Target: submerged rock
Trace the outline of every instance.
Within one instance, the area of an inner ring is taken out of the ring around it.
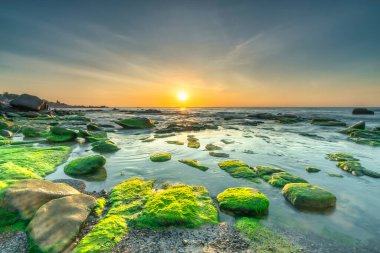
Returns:
[[[75,194],[77,195],[68,196],[52,200],[40,207],[29,224],[27,229],[34,243],[44,252],[62,252],[76,237],[82,225],[87,218],[89,214],[96,204],[95,198],[84,194]]]
[[[186,145],[190,148],[199,148],[200,146],[199,140],[197,138],[190,136],[186,139],[188,140],[188,145]]]
[[[153,154],[150,156],[150,160],[153,162],[163,162],[171,160],[171,154],[165,153],[161,153],[159,154]]]
[[[332,161],[340,161],[338,162],[345,161],[357,161],[359,160],[355,158],[351,155],[344,153],[330,153],[332,154],[328,154],[327,153],[326,158]]]
[[[25,138],[26,137],[41,137],[43,134],[43,130],[38,129],[38,128],[31,127],[25,126],[27,127],[22,127],[21,131]]]
[[[177,160],[180,162],[190,166],[201,170],[204,171],[208,170],[209,168],[206,166],[201,165],[198,161],[190,159],[179,159],[181,160]]]
[[[341,131],[340,132],[340,133],[349,134],[352,132],[353,132],[357,130],[365,130],[365,123],[364,121],[360,121],[351,126]]]
[[[65,128],[56,126],[54,126],[50,128],[50,131],[46,138],[48,142],[52,142],[56,143],[72,141],[76,139],[75,138],[79,135],[76,132],[70,129]]]
[[[39,98],[38,97],[27,94],[22,94],[10,102],[10,105],[17,108],[27,110],[38,111],[47,109],[47,101]]]
[[[100,127],[96,124],[92,123],[90,124],[89,124],[86,126],[87,130],[92,131],[102,131],[101,127]]]
[[[132,117],[126,119],[115,121],[115,123],[121,126],[126,129],[142,129],[155,127],[154,123],[150,120],[148,118],[142,117]]]
[[[180,145],[184,145],[184,142],[178,141],[167,141],[165,142],[169,144]]]
[[[216,145],[212,144],[207,144],[205,147],[206,150],[211,151],[217,150],[221,150],[222,148]]]
[[[184,122],[178,122],[170,124],[165,128],[162,128],[156,131],[156,133],[166,133],[190,131],[200,131],[208,129],[218,129],[218,126],[217,126],[213,124],[203,123],[188,121]]]
[[[84,175],[94,173],[101,168],[106,164],[106,159],[104,156],[98,155],[90,155],[88,156],[80,157],[68,163],[64,168],[64,172],[69,175]]]
[[[209,152],[209,155],[214,157],[223,158],[229,158],[230,156],[230,155],[226,153],[216,152]]]
[[[366,108],[355,108],[352,110],[352,114],[355,115],[373,115],[376,113],[373,111],[369,110]]]
[[[117,151],[121,149],[120,148],[116,146],[113,142],[109,141],[100,141],[92,144],[92,150],[97,152],[104,153],[112,153]]]
[[[65,184],[59,183],[55,183],[43,180],[32,179],[28,179],[15,184],[6,190],[3,202],[3,206],[11,210],[17,210],[23,219],[31,219],[39,208],[46,203],[54,199],[55,199],[71,195],[80,194],[77,190]]]
[[[308,172],[311,173],[316,173],[320,171],[320,169],[316,167],[308,166],[304,169]]]
[[[217,196],[217,198],[220,208],[225,211],[230,212],[235,215],[244,216],[258,216],[267,214],[269,205],[269,199],[265,195],[254,188],[242,187],[238,187],[236,188],[229,188],[224,191]]]
[[[335,127],[344,126],[348,125],[346,123],[339,120],[328,118],[314,118],[316,119],[312,119],[311,124],[322,126],[328,126]]]
[[[336,197],[331,193],[323,189],[313,185],[306,183],[292,183],[285,185],[282,191],[284,196],[291,204],[297,208],[301,208],[315,210],[321,210],[333,207],[335,207],[336,203]]]
[[[282,169],[268,166],[257,166],[253,168],[255,169],[254,170],[260,178],[266,175],[271,175],[275,173],[282,172],[286,172]]]

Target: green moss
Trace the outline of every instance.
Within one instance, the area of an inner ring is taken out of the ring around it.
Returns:
[[[132,220],[139,213],[149,197],[152,193],[153,181],[146,181],[136,178],[132,178],[114,187],[111,192],[109,202],[110,200],[110,207],[108,212],[105,216],[78,244],[73,253],[83,253],[92,252],[96,253],[105,252],[110,252],[117,243],[121,240],[123,236],[128,230],[128,221]]]
[[[334,207],[336,203],[336,197],[331,193],[323,189],[313,185],[306,183],[291,183],[286,185],[282,190],[284,197],[293,205],[298,208],[307,209],[317,210],[329,208]]]
[[[84,138],[90,143],[92,143],[102,141],[109,141],[107,135],[107,133],[103,131],[92,132],[90,131],[83,131],[79,133],[81,138],[82,137]]]
[[[95,213],[97,217],[101,217],[104,211],[106,204],[106,199],[103,197],[97,199],[97,204],[94,209],[94,213]]]
[[[278,117],[276,120],[277,123],[284,124],[293,124],[298,123],[304,121],[302,118],[290,117]]]
[[[7,163],[0,164],[0,180],[11,179],[41,179],[41,177],[33,172],[25,168],[21,167],[17,165],[12,162],[5,162]]]
[[[56,167],[66,161],[71,151],[71,147],[64,147],[60,146],[47,148],[41,148],[21,146],[2,146],[0,149],[0,164],[12,162],[13,164],[28,170],[33,173],[41,177],[42,177],[55,171]]]
[[[244,178],[252,181],[256,181],[255,177],[257,177],[256,173],[246,164],[240,161],[236,160],[229,160],[218,163],[218,166],[223,170],[230,174],[232,177],[237,178]]]
[[[287,184],[292,183],[307,183],[307,181],[302,178],[299,177],[294,175],[287,172],[281,172],[277,173],[273,173],[268,182],[271,185],[277,187],[283,187]],[[265,181],[265,179],[267,178],[263,177]]]
[[[203,186],[189,186],[181,184],[175,184],[170,186],[166,189],[158,192],[151,197],[147,202],[141,214],[137,217],[136,224],[138,227],[145,228],[153,228],[173,226],[196,227],[206,223],[218,223],[218,213],[208,192]]]
[[[22,127],[21,132],[22,130],[22,134],[26,137],[42,137],[46,135],[47,133],[43,130],[37,128],[26,126],[28,127]]]
[[[254,188],[240,187],[235,188],[229,188],[224,191],[217,196],[220,208],[228,212],[231,212],[236,215],[247,216],[254,216],[267,214],[269,205],[269,199],[265,195]]]
[[[347,126],[347,124],[341,121],[333,119],[327,118],[316,118],[318,119],[313,119],[311,122],[311,124],[322,126],[327,126],[336,127],[343,126]]]
[[[355,130],[357,131],[352,131],[349,135],[348,140],[353,141],[359,144],[362,144],[372,146],[380,146],[380,133],[379,131],[363,130]]]
[[[98,170],[104,166],[106,162],[106,158],[104,156],[98,155],[90,155],[88,156],[80,157],[68,163],[64,168],[64,172],[69,175],[83,175],[90,174],[97,171]]]
[[[150,156],[150,160],[153,162],[163,162],[171,160],[171,155],[167,153],[162,153],[160,154],[153,154]]]
[[[92,144],[92,150],[97,152],[104,153],[110,153],[118,151],[120,148],[117,147],[113,142],[109,141],[100,141]]]
[[[254,170],[260,178],[266,175],[272,175],[273,173],[284,172],[286,172],[285,171],[279,168],[272,167],[268,166],[256,166],[254,169]]]
[[[86,128],[88,129],[86,130],[93,131],[101,131],[102,129],[97,125],[93,123],[89,124],[88,124]]]
[[[216,152],[209,152],[209,155],[214,157],[223,158],[228,158],[230,155],[226,153]]]
[[[316,173],[320,171],[320,169],[316,167],[308,166],[304,169],[308,172],[311,173]]]
[[[178,141],[167,141],[165,142],[169,144],[180,145],[184,145],[184,142]]]
[[[363,171],[366,169],[359,163],[361,162],[355,161],[343,161],[337,163],[336,166],[343,170],[348,172],[356,176],[360,176],[364,175]]]
[[[216,145],[212,144],[207,144],[205,148],[207,149],[205,150],[212,151],[217,150],[221,150],[222,148]]]
[[[190,166],[201,170],[204,171],[208,170],[209,168],[206,166],[201,165],[198,161],[190,159],[179,159],[181,160],[177,160],[180,162]]]
[[[186,145],[190,148],[199,148],[200,146],[200,144],[197,138],[193,137],[192,138],[191,136],[187,138],[188,142],[188,145]]]
[[[333,154],[328,154],[327,153],[326,158],[332,161],[356,161],[360,160],[353,157],[354,156],[344,153],[337,153]]]
[[[75,140],[75,139],[76,138],[71,135],[48,135],[46,138],[46,139],[48,142],[57,143],[69,142]]]
[[[77,136],[77,133],[74,131],[66,128],[55,126],[53,127],[51,127],[50,130],[51,134],[56,135],[60,135],[64,136],[71,135],[75,137]]]
[[[334,173],[329,173],[327,174],[331,177],[334,177],[343,178],[343,175]]]
[[[260,224],[259,219],[245,217],[237,220],[235,226],[238,231],[245,237],[247,238],[254,252],[261,253],[299,253],[304,252],[300,247],[292,243],[283,237],[279,234],[271,230]]]
[[[115,121],[115,123],[127,129],[138,129],[151,128],[155,126],[153,122],[150,120],[146,118],[136,117],[130,117],[132,118],[122,119],[124,120]]]

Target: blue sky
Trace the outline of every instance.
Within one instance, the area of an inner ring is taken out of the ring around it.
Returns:
[[[380,2],[376,1],[155,1],[83,1],[2,1],[0,5],[0,90],[19,93],[29,92],[51,100],[58,99],[69,103],[120,106],[177,106],[175,95],[180,90],[189,92],[189,106],[379,106],[380,78]]]

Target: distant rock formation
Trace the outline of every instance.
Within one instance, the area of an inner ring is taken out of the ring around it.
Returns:
[[[10,102],[10,105],[18,109],[32,111],[37,111],[44,110],[48,109],[47,101],[39,98],[39,97],[27,94],[22,94]]]
[[[369,110],[366,108],[354,108],[352,112],[353,115],[374,115],[374,111],[370,110]]]

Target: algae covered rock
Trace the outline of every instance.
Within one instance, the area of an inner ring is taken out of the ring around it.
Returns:
[[[207,166],[201,165],[198,161],[190,159],[179,159],[181,160],[177,160],[180,162],[190,166],[196,168],[200,170],[205,171],[209,169]]]
[[[199,140],[196,138],[192,136],[190,136],[186,139],[188,140],[188,144],[187,146],[191,148],[199,148],[200,146]]]
[[[153,122],[147,118],[143,117],[133,117],[125,119],[116,121],[115,122],[115,123],[127,129],[140,129],[151,128],[155,126]]]
[[[80,157],[68,163],[64,168],[64,172],[69,175],[83,175],[90,174],[95,172],[104,166],[106,162],[106,158],[104,156],[98,155],[90,155],[88,156]]]
[[[360,121],[358,122],[353,125],[352,125],[349,127],[339,132],[342,133],[349,134],[354,131],[359,130],[365,130],[365,123],[364,121]]]
[[[336,203],[336,197],[331,193],[323,189],[313,185],[306,183],[291,183],[286,185],[282,190],[284,196],[291,204],[297,208],[306,209],[318,210],[330,208],[335,207]]]
[[[120,150],[113,142],[109,141],[100,141],[92,144],[92,150],[97,152],[104,153],[110,153],[115,152],[119,150]]]
[[[43,131],[37,128],[31,127],[25,126],[27,127],[22,127],[21,132],[22,130],[22,134],[26,137],[41,137],[43,132]]]
[[[217,150],[221,150],[222,148],[216,145],[212,144],[207,144],[205,147],[206,150],[211,151]]]
[[[311,166],[307,166],[305,169],[307,172],[312,173],[316,173],[320,171],[320,169],[316,167]]]
[[[267,214],[269,205],[269,199],[265,195],[254,188],[242,187],[235,188],[229,188],[224,191],[217,196],[218,203],[221,209],[239,216],[255,216]]]
[[[79,135],[74,131],[66,128],[55,126],[50,128],[50,131],[46,138],[47,140],[47,141],[55,143],[66,142],[73,141]]]
[[[229,154],[220,152],[209,152],[209,155],[214,157],[223,158],[229,158],[230,156]]]
[[[243,162],[236,160],[229,160],[218,163],[218,166],[223,170],[230,174],[232,177],[237,178],[243,178],[255,181],[254,179],[257,177],[256,173],[246,164]]]
[[[171,154],[165,153],[161,153],[159,154],[153,154],[150,156],[150,160],[153,162],[163,162],[171,160]]]
[[[328,118],[314,118],[316,119],[312,119],[311,124],[322,126],[337,127],[343,126],[343,127],[347,125],[346,123],[339,120]]]
[[[254,170],[260,178],[261,177],[267,175],[272,175],[273,173],[284,172],[285,172],[284,170],[279,168],[267,166],[257,166],[253,168],[255,169]]]
[[[101,127],[100,127],[97,125],[93,123],[89,124],[88,124],[86,128],[88,129],[86,130],[93,131],[100,131],[102,130]]]
[[[167,189],[160,191],[153,195],[146,203],[141,213],[137,218],[136,223],[137,226],[143,228],[153,228],[173,226],[198,227],[201,225],[209,223],[218,223],[218,214],[212,200],[209,195],[207,189],[202,186],[191,186],[180,184],[169,185]]]
[[[307,183],[307,181],[306,180],[302,178],[287,172],[278,172],[280,173],[275,173],[271,175],[270,179],[268,181],[269,184],[273,186],[282,188],[283,187],[287,184],[292,183]],[[264,181],[266,179],[268,179],[264,177]]]
[[[3,206],[11,210],[17,210],[23,219],[30,219],[40,207],[51,200],[71,195],[79,194],[80,192],[69,186],[65,184],[59,183],[54,183],[47,181],[43,180],[31,179],[23,180],[13,185],[6,190],[4,195]]]
[[[178,141],[167,141],[165,142],[169,144],[180,145],[184,145],[184,142]]]
[[[62,252],[76,237],[83,223],[87,218],[92,209],[96,204],[95,198],[84,194],[77,194],[52,200],[40,207],[29,224],[27,229],[32,240],[43,252]]]
[[[351,155],[344,153],[330,153],[332,154],[328,154],[327,153],[326,158],[332,161],[357,161],[359,160],[355,158]]]

